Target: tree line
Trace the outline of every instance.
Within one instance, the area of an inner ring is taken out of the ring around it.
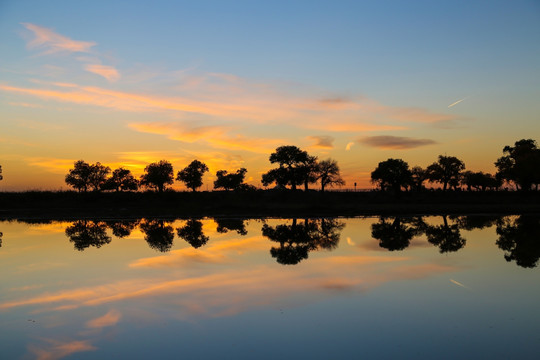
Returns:
[[[404,160],[391,158],[381,162],[371,173],[371,180],[380,190],[398,194],[402,191],[421,191],[426,189],[425,183],[439,184],[443,191],[462,189],[482,191],[500,189],[505,182],[521,190],[538,189],[540,182],[540,151],[535,140],[523,139],[515,142],[514,146],[505,146],[501,157],[494,163],[497,169],[495,174],[467,170],[463,161],[453,156],[439,155],[438,160],[425,168],[418,166],[411,168]],[[142,187],[162,192],[177,179],[194,192],[201,187],[204,174],[209,171],[208,166],[198,160],[194,160],[174,176],[174,169],[170,162],[163,160],[147,165],[139,179],[135,178],[131,171],[121,167],[112,171],[109,167],[98,162],[91,164],[79,159],[65,177],[65,183],[79,191],[137,191]],[[306,192],[311,184],[319,183],[321,193],[329,187],[345,185],[337,161],[333,159],[320,160],[294,145],[280,146],[269,156],[270,163],[278,166],[261,175],[261,183],[266,187],[273,185],[279,189],[296,189],[302,186]],[[233,172],[222,170],[216,171],[216,179],[213,185],[215,190],[255,190],[254,186],[245,183],[246,168],[240,168]]]

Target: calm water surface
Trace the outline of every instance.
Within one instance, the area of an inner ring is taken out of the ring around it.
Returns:
[[[426,358],[538,359],[540,351],[540,273],[537,266],[540,255],[540,217],[527,216],[495,217],[434,217],[414,218],[290,219],[247,220],[219,219],[51,222],[47,223],[1,222],[0,273],[0,359],[144,359],[148,358],[193,359],[291,359]]]

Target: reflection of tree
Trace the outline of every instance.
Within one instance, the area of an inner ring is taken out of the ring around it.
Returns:
[[[496,242],[499,248],[505,251],[504,257],[509,262],[513,260],[521,267],[530,268],[536,267],[540,256],[540,218],[536,216],[528,216],[524,215],[515,219],[507,218],[503,218],[498,222],[496,231],[500,238]]]
[[[460,216],[454,219],[460,229],[470,231],[476,229],[481,229],[488,228],[494,225],[500,217],[500,216],[471,215],[470,215]]]
[[[309,251],[320,249],[332,249],[336,247],[340,238],[340,232],[345,225],[341,222],[335,219],[323,219],[313,220],[305,219],[303,223],[298,223],[297,219],[293,219],[292,224],[288,225],[283,224],[272,227],[267,224],[263,224],[262,234],[271,240],[279,243],[279,247],[272,247],[270,251],[272,257],[276,258],[278,263],[286,265],[292,265],[297,264],[304,259],[308,258]]]
[[[220,218],[220,219],[217,218],[213,220],[217,223],[217,232],[222,233],[226,233],[229,231],[235,231],[241,236],[247,235],[247,231],[245,227],[244,220],[242,219]]]
[[[0,248],[2,245],[2,240],[3,234],[4,233],[0,232]]]
[[[379,246],[389,250],[389,251],[402,250],[408,247],[413,237],[418,234],[417,228],[406,224],[408,223],[399,217],[395,217],[393,221],[387,221],[386,217],[381,217],[379,223],[373,224],[371,226],[373,238],[379,240]]]
[[[174,231],[172,227],[165,224],[163,220],[143,220],[139,225],[141,230],[145,235],[145,239],[150,247],[161,252],[166,252],[170,250],[172,246],[174,237]]]
[[[97,222],[85,220],[81,220],[75,222],[65,229],[65,233],[69,238],[74,244],[75,249],[82,251],[91,246],[100,247],[111,242],[111,237],[106,234],[107,225],[103,222]]]
[[[205,236],[202,230],[203,225],[202,222],[194,219],[189,219],[185,226],[177,229],[178,236],[188,242],[193,248],[198,248],[206,244],[210,237]]]
[[[122,221],[110,221],[106,222],[108,227],[112,230],[113,235],[119,238],[123,238],[129,236],[135,227],[138,225],[139,221],[137,220],[124,220]]]
[[[447,220],[447,216],[445,214],[443,217],[443,225],[434,226],[428,225],[427,226],[425,231],[428,241],[434,245],[439,247],[440,253],[450,252],[454,252],[459,250],[465,245],[466,241],[461,235],[458,224],[449,225]]]

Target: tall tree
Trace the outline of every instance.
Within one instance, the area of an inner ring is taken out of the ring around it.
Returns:
[[[108,190],[123,191],[135,191],[138,189],[139,183],[134,177],[129,169],[120,168],[113,170],[111,177],[108,178],[104,186],[104,188]]]
[[[344,185],[345,181],[340,177],[340,170],[337,161],[329,158],[320,162],[317,167],[316,172],[317,177],[320,181],[321,185],[321,192],[324,192],[325,187],[329,186],[338,185]]]
[[[371,179],[373,183],[377,183],[382,190],[392,190],[395,194],[399,194],[402,188],[406,188],[412,181],[412,175],[408,164],[401,159],[393,159],[392,158],[379,163],[377,167],[371,174]]]
[[[173,184],[174,175],[173,168],[172,164],[165,160],[161,160],[161,161],[147,165],[144,170],[146,172],[141,177],[140,184],[148,187],[157,188],[159,192],[163,192],[166,186]]]
[[[412,188],[416,191],[421,191],[425,189],[424,183],[427,179],[427,171],[421,167],[420,166],[416,166],[411,169],[411,184]]]
[[[108,174],[110,173],[111,169],[107,166],[102,165],[100,162],[90,165],[90,170],[89,183],[93,190],[94,191],[101,191],[106,182]]]
[[[438,161],[432,164],[427,167],[427,175],[429,180],[433,182],[437,182],[443,185],[443,190],[447,190],[448,185],[456,190],[460,182],[461,177],[461,173],[465,168],[465,164],[460,160],[456,157],[439,155]]]
[[[193,160],[189,165],[182,170],[178,172],[176,180],[186,183],[184,184],[194,192],[195,192],[197,188],[201,187],[203,183],[202,180],[204,173],[208,171],[207,165],[197,160]]]
[[[532,186],[540,184],[540,150],[537,146],[536,141],[531,139],[523,139],[515,142],[514,147],[506,146],[503,149],[504,156],[498,159],[495,164],[498,170],[498,178],[514,182],[517,187],[525,191],[530,190]]]
[[[298,172],[299,177],[303,179],[304,186],[304,190],[307,191],[309,190],[309,184],[313,184],[317,182],[319,174],[319,165],[317,157],[308,155],[306,159],[300,163],[299,167]]]
[[[65,183],[77,190],[86,192],[90,184],[90,177],[92,172],[91,165],[82,160],[79,160],[74,163],[74,168],[69,170],[69,171],[65,178]]]
[[[279,164],[279,170],[273,169],[263,175],[262,182],[265,186],[275,182],[280,186],[290,185],[293,190],[296,190],[296,186],[305,182],[306,178],[306,174],[302,167],[309,162],[309,156],[307,152],[302,150],[295,146],[290,145],[276,148],[275,152],[270,155],[269,160],[272,164]]]
[[[221,170],[217,171],[216,175],[217,179],[214,182],[214,189],[220,189],[222,188],[226,190],[237,190],[242,187],[247,170],[245,168],[241,168],[234,173],[229,173],[225,170]]]

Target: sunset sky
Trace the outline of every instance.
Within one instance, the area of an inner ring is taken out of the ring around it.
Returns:
[[[400,157],[411,165],[428,166],[441,154],[456,156],[465,162],[467,169],[494,172],[493,162],[501,155],[503,147],[525,137],[540,141],[540,1],[262,1],[46,1],[5,0],[0,3],[0,158],[4,179],[0,183],[0,191],[67,188],[63,178],[74,161],[100,162],[114,168],[124,166],[139,176],[148,163],[164,159],[171,161],[176,172],[197,158],[211,168],[202,189],[211,189],[216,170],[246,168],[249,182],[259,186],[261,174],[272,167],[267,158],[277,146],[296,145],[321,159],[336,158],[348,186],[370,187],[369,174],[381,160]]]

